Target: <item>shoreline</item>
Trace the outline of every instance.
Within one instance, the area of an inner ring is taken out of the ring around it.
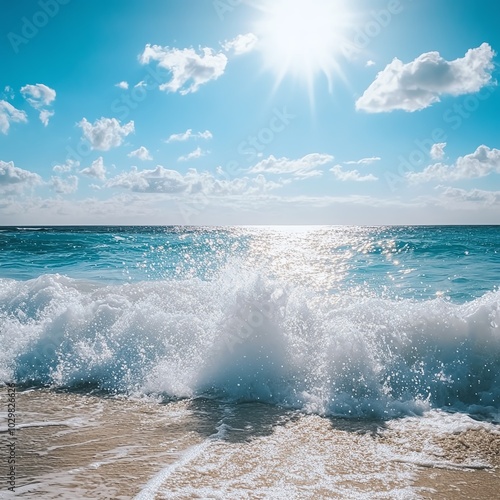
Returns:
[[[415,418],[393,422],[349,421],[302,414],[262,404],[232,405],[203,400],[186,400],[165,404],[121,398],[110,398],[37,389],[17,393],[16,498],[115,498],[191,498],[198,494],[221,498],[345,498],[349,491],[368,498],[435,498],[446,499],[469,498],[494,499],[500,488],[500,433],[479,428],[434,436]],[[3,448],[8,435],[2,422],[0,441]],[[0,498],[12,497],[3,484]],[[5,407],[6,389],[2,388],[0,401]],[[418,461],[411,453],[419,453],[422,458]]]

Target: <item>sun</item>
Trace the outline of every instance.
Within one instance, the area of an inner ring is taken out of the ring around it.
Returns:
[[[345,43],[344,35],[349,25],[349,14],[345,0],[262,0],[258,6],[261,11],[261,19],[258,20],[255,28],[260,41],[260,45],[264,58],[265,67],[272,70],[276,75],[277,87],[286,76],[291,75],[306,82],[311,89],[317,75],[323,73],[327,79],[330,92],[334,75],[343,77],[338,61]]]

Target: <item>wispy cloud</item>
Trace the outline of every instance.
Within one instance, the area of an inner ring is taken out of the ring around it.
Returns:
[[[202,151],[200,147],[197,147],[197,148],[188,154],[183,156],[178,157],[178,161],[189,161],[195,159],[197,159],[207,154],[206,152]]]
[[[382,159],[379,157],[366,157],[368,158],[363,158],[359,160],[354,160],[343,162],[347,165],[358,165],[365,166],[379,161]]]
[[[192,128],[185,131],[187,132],[173,134],[169,136],[169,137],[166,141],[167,143],[176,142],[181,142],[186,141],[190,139],[203,139],[208,140],[213,138],[212,133],[208,130],[201,132],[193,133]]]
[[[358,172],[360,171],[354,170],[349,170],[347,171],[343,169],[341,165],[336,165],[329,170],[334,174],[335,178],[341,181],[365,182],[376,181],[379,179],[372,174],[363,175]]]
[[[313,153],[298,159],[291,159],[284,157],[280,158],[276,158],[272,155],[258,163],[249,170],[249,173],[262,173],[288,175],[300,178],[304,178],[321,176],[323,172],[317,168],[333,161],[333,156],[326,154]]]
[[[251,51],[254,49],[258,41],[258,37],[252,33],[248,33],[246,34],[241,34],[237,36],[233,39],[228,41],[225,41],[222,45],[225,51],[230,52],[237,56]]]

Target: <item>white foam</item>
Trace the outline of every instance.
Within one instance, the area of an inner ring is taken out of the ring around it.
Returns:
[[[36,422],[20,423],[16,423],[15,427],[15,431],[25,428],[33,428],[54,427],[52,426],[61,427],[73,427],[81,425],[82,422],[78,419],[70,419],[62,421],[44,421]],[[5,433],[13,429],[6,426],[1,425],[0,428],[0,433]]]
[[[261,274],[228,268],[210,282],[197,279],[105,286],[55,275],[45,275],[29,281],[0,280],[0,344],[0,379],[62,387],[92,387],[128,395],[155,394],[176,398],[209,395],[236,400],[255,400],[298,408],[320,414],[390,418],[397,415],[420,414],[432,407],[443,407],[498,418],[500,395],[500,292],[491,292],[476,300],[460,305],[437,299],[424,302],[327,295],[290,286]]]

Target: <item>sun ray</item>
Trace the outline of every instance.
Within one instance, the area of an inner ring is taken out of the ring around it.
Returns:
[[[344,79],[338,60],[342,54],[342,50],[345,43],[345,34],[349,26],[349,14],[345,0],[261,0],[258,6],[261,12],[261,16],[256,25],[255,29],[260,40],[260,46],[264,60],[264,67],[275,73],[275,90],[287,76],[291,76],[302,81],[307,86],[312,102],[314,85],[318,75],[323,74],[326,78],[329,90],[331,93],[335,76]]]

